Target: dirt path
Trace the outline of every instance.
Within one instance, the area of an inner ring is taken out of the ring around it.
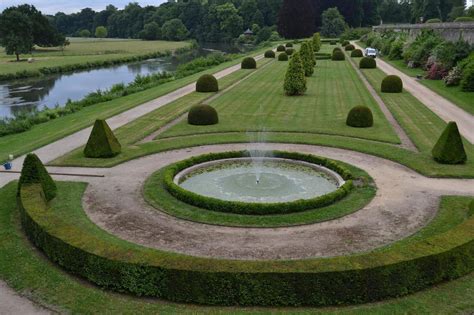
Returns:
[[[380,59],[377,59],[377,64],[378,68],[387,74],[392,75],[397,75],[402,79],[405,89],[414,96],[446,122],[455,121],[457,124],[462,134],[470,143],[474,144],[474,116],[460,108],[454,104],[428,88],[419,83],[416,79],[405,74],[388,63]],[[357,43],[352,42],[356,47],[363,50]]]

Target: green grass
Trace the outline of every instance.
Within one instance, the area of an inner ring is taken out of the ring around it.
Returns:
[[[140,55],[145,55],[150,53],[159,52],[173,51],[177,49],[189,46],[190,42],[154,41],[143,41],[127,39],[119,40],[77,39],[71,39],[71,45],[66,47],[63,54],[59,48],[38,48],[30,55],[21,55],[21,58],[26,59],[30,57],[34,58],[36,62],[30,63],[24,61],[20,62],[16,62],[16,56],[6,55],[2,48],[0,52],[0,73],[4,74],[25,71],[30,71],[45,67],[52,67],[76,64],[82,64],[88,62],[102,61],[116,59],[120,59],[126,57]]]
[[[182,219],[208,224],[228,226],[247,227],[284,227],[309,224],[331,220],[342,217],[357,211],[364,207],[372,200],[376,193],[376,189],[371,178],[365,171],[344,163],[339,162],[345,167],[358,179],[363,183],[362,186],[357,186],[343,199],[331,205],[325,207],[293,214],[281,215],[258,216],[248,215],[241,215],[211,211],[193,206],[180,201],[171,195],[164,186],[164,174],[166,169],[161,170],[151,176],[145,184],[144,191],[144,196],[148,203],[154,207],[164,212]]]
[[[327,308],[285,308],[273,309],[251,308],[222,308],[170,303],[154,299],[144,299],[107,292],[69,275],[48,261],[31,246],[22,233],[16,208],[16,185],[12,183],[0,190],[0,254],[0,277],[21,294],[25,294],[35,301],[59,312],[78,313],[92,313],[151,314],[155,313],[166,314],[186,313],[193,314],[225,313],[240,314],[265,314],[288,313],[311,314],[449,314],[468,313],[474,311],[474,273],[460,279],[405,297],[378,303],[349,307]],[[61,199],[54,201],[54,207],[58,209],[67,205],[68,216],[79,211],[83,215],[75,218],[79,224],[91,224],[87,217],[82,213],[80,200],[86,185],[79,183],[64,183],[59,183]],[[443,199],[441,214],[452,208],[454,202],[458,203],[464,198],[450,197]],[[445,221],[440,219],[438,226],[443,227]],[[453,226],[448,214],[445,219],[451,222],[447,224]]]

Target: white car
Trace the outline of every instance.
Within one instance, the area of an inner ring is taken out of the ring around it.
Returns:
[[[370,57],[376,58],[378,54],[378,53],[377,49],[373,48],[369,48],[371,47],[365,49],[365,56]]]

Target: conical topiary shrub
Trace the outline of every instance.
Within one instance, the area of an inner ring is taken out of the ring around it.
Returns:
[[[306,91],[306,81],[305,74],[302,61],[299,53],[295,53],[290,60],[288,68],[286,74],[284,82],[284,88],[286,95],[290,96],[301,95]]]
[[[121,152],[121,146],[119,142],[108,125],[105,120],[96,120],[92,131],[88,141],[84,150],[84,155],[89,158],[109,158],[113,157],[117,155]]]
[[[319,52],[321,47],[321,42],[320,33],[315,33],[313,36],[312,40],[313,50],[315,52]]]
[[[217,92],[219,89],[218,84],[218,80],[212,75],[208,74],[204,74],[197,80],[196,87],[196,92],[206,93],[213,92]]]
[[[35,154],[28,154],[24,161],[22,170],[18,185],[18,193],[19,195],[22,185],[27,184],[40,184],[41,186],[46,200],[49,201],[55,198],[57,193],[57,188],[55,183],[47,171],[42,162]]]
[[[373,125],[373,115],[370,109],[370,108],[363,106],[355,106],[349,113],[346,122],[347,125],[352,127],[361,128],[365,128],[372,127]]]
[[[312,47],[308,42],[305,42],[301,45],[300,54],[303,65],[305,76],[308,77],[312,76],[314,72],[315,61],[314,57],[314,53]]]
[[[440,137],[438,141],[434,147],[432,151],[433,156],[436,161],[442,164],[464,164],[467,160],[467,156],[463,145],[462,138],[460,134],[456,122],[450,122]]]

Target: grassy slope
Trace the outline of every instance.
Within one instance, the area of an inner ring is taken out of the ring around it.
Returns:
[[[376,103],[362,83],[348,61],[342,62],[334,62],[322,59],[318,64],[314,75],[307,80],[308,89],[304,96],[296,97],[288,97],[284,95],[283,84],[288,62],[277,62],[261,70],[249,79],[209,104],[218,109],[220,121],[218,125],[204,127],[200,126],[191,126],[184,121],[162,134],[160,138],[207,133],[228,132],[242,132],[263,130],[267,131],[315,133],[326,134],[335,134],[395,143],[400,143],[398,138]],[[374,114],[375,126],[369,129],[348,127],[345,122],[348,113],[352,107],[363,104],[371,108]],[[325,51],[329,51],[328,46],[323,46]]]
[[[144,55],[149,53],[158,52],[172,51],[178,48],[189,46],[189,42],[151,41],[125,40],[102,40],[92,39],[86,40],[82,39],[71,39],[71,45],[66,47],[63,54],[58,48],[39,48],[34,51],[32,55],[21,55],[22,59],[32,57],[36,60],[32,63],[22,62],[18,63],[15,56],[7,56],[2,49],[0,52],[0,73],[14,73],[26,70],[35,70],[45,67],[60,66],[90,62],[95,61],[101,61],[115,59],[137,55]]]
[[[48,261],[34,249],[24,236],[19,225],[18,213],[15,209],[15,184],[13,183],[0,190],[0,228],[0,277],[16,290],[25,294],[44,305],[48,305],[57,311],[76,313],[120,313],[124,314],[179,313],[226,313],[271,314],[288,312],[306,314],[421,314],[452,314],[472,311],[474,307],[472,296],[474,292],[474,274],[409,296],[384,302],[351,307],[319,309],[301,308],[285,309],[218,308],[169,303],[154,299],[142,299],[129,296],[110,293],[89,285],[69,275]],[[94,226],[81,209],[81,197],[86,185],[78,183],[59,183],[60,191],[59,198],[52,204],[58,210],[68,209],[67,216],[84,226]],[[440,216],[435,219],[436,225],[430,225],[420,232],[430,229],[425,236],[441,232],[446,228],[458,224],[466,208],[466,199],[461,197],[450,197],[443,200]],[[456,216],[444,215],[459,204],[463,205],[462,210],[456,212]],[[94,227],[107,238],[112,237]]]

